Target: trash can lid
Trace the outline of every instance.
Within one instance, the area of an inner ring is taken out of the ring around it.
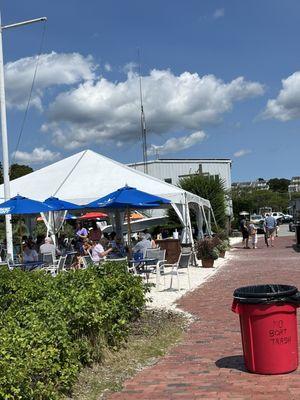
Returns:
[[[233,295],[235,299],[242,302],[253,303],[275,301],[281,301],[288,300],[289,297],[295,295],[298,291],[297,287],[289,285],[275,284],[266,284],[264,285],[247,286],[238,288],[234,291]]]

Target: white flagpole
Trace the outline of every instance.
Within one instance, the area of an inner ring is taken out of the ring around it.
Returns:
[[[4,195],[5,202],[10,199],[10,191],[9,168],[9,153],[8,149],[7,126],[6,112],[5,91],[4,67],[3,52],[2,33],[4,29],[16,27],[25,25],[30,24],[36,22],[46,21],[48,19],[46,17],[30,20],[13,24],[2,26],[1,19],[1,13],[0,16],[0,101],[1,123],[2,150],[3,164]],[[11,215],[5,215],[6,229],[7,253],[7,259],[13,259],[13,241],[12,232]]]

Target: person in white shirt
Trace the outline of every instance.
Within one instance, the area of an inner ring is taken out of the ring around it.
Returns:
[[[133,254],[137,253],[141,253],[143,257],[145,257],[147,248],[148,249],[151,249],[152,247],[151,242],[144,233],[139,233],[139,241],[133,248]]]
[[[91,255],[92,259],[94,262],[98,262],[104,258],[113,250],[111,247],[106,250],[105,251],[103,247],[99,242],[95,241],[94,241],[92,245],[91,251]]]
[[[41,245],[39,250],[40,252],[40,254],[51,253],[53,254],[53,259],[57,258],[56,257],[56,255],[60,255],[61,253],[52,242],[52,240],[50,237],[46,237],[45,239],[45,243]]]

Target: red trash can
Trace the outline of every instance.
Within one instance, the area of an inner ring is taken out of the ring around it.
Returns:
[[[271,284],[272,285],[264,285],[250,286],[239,288],[234,291],[234,298],[232,306],[232,311],[239,314],[244,358],[246,368],[251,372],[261,374],[277,374],[288,373],[298,368],[297,310],[300,300],[298,289],[295,286]]]

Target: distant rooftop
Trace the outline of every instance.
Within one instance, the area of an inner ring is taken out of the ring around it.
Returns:
[[[232,163],[232,159],[220,158],[173,158],[167,159],[161,159],[151,160],[147,161],[147,164],[160,163],[183,162],[187,162],[208,163]],[[132,163],[127,164],[131,166],[136,165],[143,165],[146,163],[142,162],[136,162]]]

